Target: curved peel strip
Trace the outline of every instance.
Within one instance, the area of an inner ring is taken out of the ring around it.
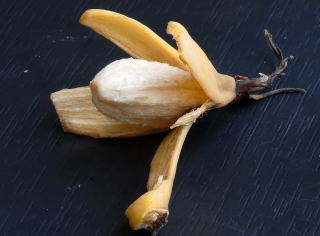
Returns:
[[[79,87],[81,88],[65,89],[52,93],[50,97],[54,105],[64,131],[76,134],[89,136],[95,138],[120,137],[133,137],[162,132],[165,129],[157,129],[145,126],[130,124],[116,120],[99,112],[92,102],[92,97],[90,87]]]
[[[148,191],[140,197],[127,208],[126,212],[125,212],[129,220],[130,226],[135,230],[142,229],[146,229],[150,231],[155,235],[167,222],[167,218],[169,213],[168,207],[174,180],[179,157],[185,139],[192,124],[181,126],[170,132],[163,140],[158,148],[152,161],[147,187]]]
[[[180,117],[174,124],[170,126],[170,129],[173,129],[180,126],[190,124],[194,124],[198,117],[199,117],[204,113],[214,107],[214,103],[211,101],[207,101],[204,103],[199,107],[194,109]]]
[[[130,55],[136,58],[145,59],[145,60],[162,62],[185,70],[189,70],[184,63],[180,60],[178,52],[149,28],[141,23],[133,19],[118,13],[111,11],[96,9],[85,10],[80,19],[80,23],[92,29],[107,38],[125,51]]]
[[[185,62],[188,66],[193,76],[199,83],[205,92],[211,99],[215,104],[216,107],[221,107],[226,105],[232,101],[235,97],[235,80],[231,76],[225,75],[218,73],[204,52],[200,47],[191,37],[187,31],[180,23],[174,22],[169,22],[167,28],[167,33],[171,34],[176,41],[181,60]]]

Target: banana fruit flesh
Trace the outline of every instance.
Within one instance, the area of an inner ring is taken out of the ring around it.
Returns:
[[[171,125],[181,116],[195,107],[201,106],[208,98],[199,85],[196,80],[194,80],[189,72],[180,69],[163,63],[147,61],[146,60],[129,58],[115,61],[108,65],[100,71],[90,83],[90,87],[92,92],[94,105],[104,114],[122,122],[158,128],[167,128]]]

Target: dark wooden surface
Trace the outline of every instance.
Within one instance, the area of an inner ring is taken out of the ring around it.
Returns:
[[[149,162],[164,134],[130,139],[95,139],[63,133],[48,96],[52,91],[86,85],[103,66],[127,55],[105,39],[77,23],[80,13],[89,8],[103,8],[120,12],[141,21],[172,43],[171,38],[164,33],[168,20],[175,20],[184,24],[222,73],[256,76],[258,72],[272,72],[275,61],[262,36],[263,28],[269,29],[286,54],[292,54],[297,58],[288,68],[287,75],[279,81],[278,86],[302,87],[308,90],[307,95],[279,95],[263,101],[238,104],[210,112],[193,126],[183,150],[172,197],[169,223],[160,234],[164,236],[255,235],[320,235],[320,93],[320,2],[316,0],[219,0],[215,1],[179,0],[148,1],[88,0],[43,1],[39,0],[3,0],[1,4],[0,75],[0,235],[30,235],[34,236],[63,235],[99,236],[106,235],[147,235],[147,232],[133,232],[129,229],[124,211],[129,204],[145,191]]]

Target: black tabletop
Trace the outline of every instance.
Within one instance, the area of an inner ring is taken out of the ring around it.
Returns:
[[[85,86],[102,67],[115,60],[129,56],[119,48],[94,32],[78,23],[79,17],[84,10],[91,8],[109,9],[132,17],[144,23],[173,45],[173,40],[165,32],[167,21],[172,20],[180,22],[187,27],[190,33],[206,52],[220,72],[232,75],[258,76],[258,72],[271,73],[276,62],[263,37],[262,30],[267,27],[287,56],[291,54],[296,57],[276,86],[281,87],[302,87],[309,91],[304,95],[296,94],[280,95],[256,102],[245,102],[209,112],[192,127],[183,148],[171,200],[169,223],[160,233],[167,236],[187,235],[320,235],[320,123],[319,119],[320,83],[320,4],[318,0],[226,0],[222,1],[176,0],[153,1],[85,0],[46,1],[36,0],[1,1],[0,74],[0,115],[0,235],[30,235],[34,236],[61,235],[101,236],[106,235],[148,235],[147,232],[134,232],[130,230],[124,211],[131,202],[145,192],[150,160],[165,134],[161,134],[129,139],[95,139],[63,132],[49,97],[50,93],[61,89]]]

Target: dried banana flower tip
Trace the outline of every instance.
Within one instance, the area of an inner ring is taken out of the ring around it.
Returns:
[[[149,231],[150,231],[152,236],[156,236],[163,227],[167,224],[168,220],[169,211],[163,211],[165,212],[160,212],[155,214],[153,218],[153,219],[150,220],[150,222],[147,222],[145,223],[146,225],[145,229]]]
[[[272,34],[270,34],[265,28],[264,35],[267,43],[272,50],[274,54],[279,60],[278,64],[273,72],[269,75],[264,74],[259,72],[260,77],[256,78],[251,78],[244,76],[235,76],[236,84],[236,92],[237,96],[235,101],[246,99],[250,99],[259,100],[271,96],[278,94],[285,93],[306,93],[306,90],[299,88],[282,88],[269,91],[272,87],[274,83],[275,79],[282,75],[286,74],[282,72],[287,68],[288,62],[294,59],[293,55],[285,58],[282,51],[276,44],[273,40]]]

